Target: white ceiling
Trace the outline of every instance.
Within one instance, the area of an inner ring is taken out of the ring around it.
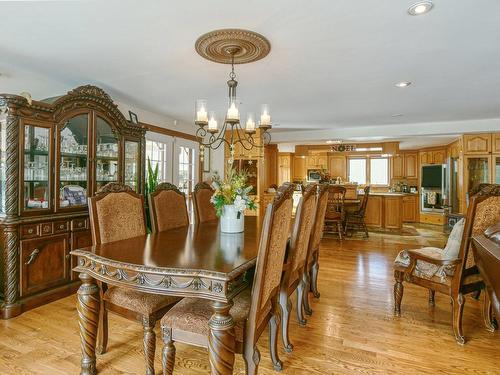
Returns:
[[[247,28],[265,35],[272,44],[271,54],[263,60],[236,68],[239,84],[238,95],[243,102],[243,111],[258,112],[261,103],[270,103],[274,121],[280,124],[275,139],[282,141],[320,141],[330,138],[394,138],[394,128],[401,137],[413,142],[421,139],[418,123],[431,124],[429,134],[455,134],[453,121],[500,118],[500,0],[434,0],[434,9],[428,14],[411,18],[405,11],[413,1],[403,0],[357,1],[349,0],[275,0],[231,1],[227,0],[139,1],[117,1],[23,2],[0,2],[0,92],[16,93],[27,90],[37,99],[61,94],[78,85],[92,83],[106,89],[116,100],[187,122],[192,120],[195,98],[207,98],[210,107],[222,113],[225,104],[228,67],[204,60],[195,53],[194,43],[198,36],[210,30],[229,27]],[[467,131],[500,129],[499,120],[477,129],[474,121],[467,122]],[[393,83],[404,80],[414,82],[409,88],[397,89]]]

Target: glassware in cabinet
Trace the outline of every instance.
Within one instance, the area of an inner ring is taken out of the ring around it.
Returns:
[[[140,155],[140,149],[139,142],[135,141],[125,140],[124,145],[125,160],[124,167],[124,180],[125,184],[133,188],[137,193],[139,190],[139,183],[138,185],[139,177]]]
[[[88,176],[88,140],[89,118],[89,114],[81,114],[71,118],[60,131],[59,138],[59,185],[58,189],[59,195],[59,207],[63,208],[70,207],[87,206]]]
[[[109,182],[118,182],[118,170],[119,154],[118,139],[113,130],[112,126],[107,121],[100,117],[97,117],[96,124],[96,169],[95,173],[96,179],[96,191],[97,191]]]
[[[51,133],[50,128],[28,124],[23,125],[23,167],[23,211],[46,210],[50,209],[50,141]]]

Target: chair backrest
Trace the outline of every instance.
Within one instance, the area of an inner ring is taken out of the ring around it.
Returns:
[[[324,227],[324,221],[327,207],[328,199],[328,184],[320,184],[317,189],[317,200],[315,216],[314,222],[311,231],[311,235],[309,243],[308,258],[308,264],[312,259],[312,257],[315,252],[318,251]]]
[[[328,187],[328,197],[326,213],[326,218],[333,218],[340,217],[343,210],[346,191],[345,187],[333,184],[329,184]]]
[[[134,192],[133,189],[126,185],[112,182],[105,185],[92,197],[88,198],[89,206],[89,212],[93,242],[95,244],[101,244],[125,239],[147,234],[144,206],[144,200],[143,196]]]
[[[208,221],[217,219],[216,213],[214,205],[210,201],[210,200],[214,192],[210,185],[205,182],[199,182],[195,187],[192,195],[193,197],[193,203],[195,214],[195,218],[196,222],[200,223]]]
[[[458,256],[461,260],[461,264],[455,273],[452,282],[452,290],[457,292],[463,280],[464,276],[470,273],[474,273],[475,265],[471,249],[471,244],[472,236],[481,234],[489,227],[500,221],[500,185],[496,184],[481,184],[471,192],[472,196],[470,200],[467,212],[465,225],[460,248]]]
[[[163,182],[158,185],[154,192],[148,196],[149,207],[149,211],[153,232],[158,232],[189,225],[189,218],[187,210],[186,199],[185,194],[179,190],[176,186],[167,182]]]
[[[310,237],[314,219],[314,215],[316,210],[316,195],[315,193],[317,188],[315,184],[309,184],[305,189],[297,208],[295,221],[290,243],[290,248],[287,261],[288,265],[287,275],[284,276],[288,283],[288,285],[291,285],[301,278],[305,269],[307,260]]]
[[[273,311],[276,305],[284,262],[286,248],[289,236],[293,203],[292,199],[293,191],[293,186],[288,183],[284,183],[278,190],[272,203],[267,206],[262,228],[259,247],[252,292],[252,298],[249,315],[246,328],[246,342],[252,345],[257,341],[260,334],[268,322],[262,319],[267,314]]]
[[[368,201],[370,192],[370,187],[368,184],[364,189],[364,193],[363,198],[357,213],[361,216],[364,216],[365,214]]]

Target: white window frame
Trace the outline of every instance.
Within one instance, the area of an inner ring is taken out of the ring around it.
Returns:
[[[382,187],[386,187],[390,186],[391,174],[391,170],[390,159],[389,157],[377,154],[378,155],[351,155],[347,157],[347,176],[350,177],[350,165],[349,161],[352,159],[366,159],[365,169],[366,168],[365,174],[366,172],[366,184],[359,184],[362,185],[368,185]],[[388,164],[387,173],[388,174],[387,179],[388,183],[387,185],[373,184],[371,182],[371,175],[370,171],[371,165],[370,159],[386,159]]]

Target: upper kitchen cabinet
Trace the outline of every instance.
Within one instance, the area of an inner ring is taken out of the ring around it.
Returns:
[[[328,157],[329,172],[332,179],[336,179],[337,177],[341,177],[342,181],[347,179],[347,158],[343,155],[333,155]]]
[[[492,151],[492,134],[467,134],[463,136],[463,146],[465,154],[486,154]]]

